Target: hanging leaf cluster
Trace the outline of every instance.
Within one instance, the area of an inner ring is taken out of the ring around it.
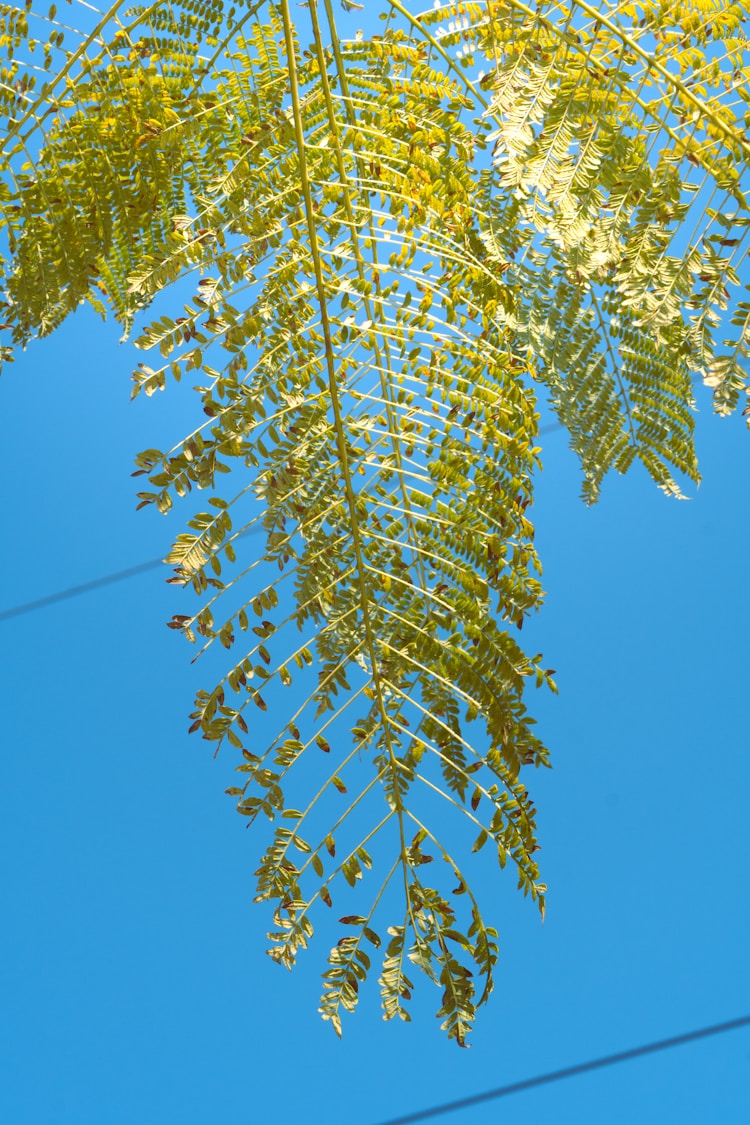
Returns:
[[[168,512],[176,497],[204,493],[169,555],[174,581],[195,591],[169,625],[199,646],[225,652],[220,682],[197,696],[190,729],[235,755],[239,780],[227,790],[261,841],[256,895],[271,908],[270,956],[289,968],[334,904],[342,930],[325,969],[320,1011],[339,1033],[376,961],[384,1015],[406,1019],[417,969],[439,986],[441,1026],[461,1046],[492,986],[499,938],[471,881],[483,850],[514,870],[520,890],[544,910],[534,807],[523,772],[549,762],[527,710],[527,688],[555,684],[544,660],[521,647],[522,623],[543,601],[530,507],[539,461],[537,392],[544,391],[582,461],[585,498],[595,500],[605,473],[641,461],[658,485],[673,495],[698,473],[693,441],[693,380],[702,376],[722,414],[745,405],[750,309],[741,284],[747,244],[747,64],[743,7],[702,0],[675,5],[458,3],[415,14],[393,0],[375,31],[357,32],[354,14],[315,0],[293,17],[287,0],[227,10],[219,0],[157,3],[149,7],[65,5],[65,13],[0,5],[0,109],[5,121],[0,207],[3,229],[2,358],[52,330],[84,301],[111,312],[149,356],[134,372],[134,393],[150,394],[185,376],[196,388],[202,412],[193,432],[169,451],[149,449],[137,458],[140,503]]]

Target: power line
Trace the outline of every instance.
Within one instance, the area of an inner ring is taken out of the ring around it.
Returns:
[[[94,590],[132,577],[163,565],[163,558],[158,558],[76,585],[37,599],[0,611],[0,621],[8,620],[90,592]]]
[[[49,595],[0,611],[0,622],[29,613],[92,591],[136,576],[149,570],[165,566],[165,559],[161,557],[144,562],[122,570],[108,574],[81,584],[75,585]],[[262,527],[249,527],[236,537],[240,539],[262,533]]]
[[[29,613],[92,591],[136,576],[149,570],[161,567],[166,564],[164,558],[160,557],[133,566],[62,590],[35,600],[0,611],[0,622]],[[239,534],[236,538],[242,538],[260,533],[263,528],[251,528]]]
[[[721,1024],[710,1026],[533,1077],[389,1120],[380,1125],[407,1125],[502,1097],[631,1060],[640,1057],[750,1025],[750,1014]],[[159,557],[56,592],[52,594],[0,611],[0,621],[9,620],[133,577],[164,565],[164,559]],[[561,429],[561,424],[557,423],[540,428],[539,435]]]
[[[750,1014],[739,1018],[672,1037],[544,1074],[409,1114],[388,1120],[380,1125],[406,1125],[457,1110],[472,1107],[490,1100],[516,1093],[626,1061],[659,1051],[683,1045],[690,1042],[737,1029],[750,1025]]]
[[[161,557],[141,563],[126,569],[108,574],[78,585],[72,586],[43,597],[0,611],[0,622],[12,619],[88,593],[100,588],[131,578],[148,571],[162,566],[164,561]],[[538,434],[542,435],[563,428],[559,422],[539,428]],[[257,533],[257,529],[251,529],[243,533],[240,537]]]

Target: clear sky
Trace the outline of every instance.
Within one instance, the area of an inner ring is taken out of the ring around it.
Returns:
[[[562,432],[547,435],[535,511],[549,602],[524,639],[558,670],[559,699],[540,692],[534,701],[556,768],[529,777],[539,805],[543,872],[550,886],[547,922],[516,894],[513,875],[481,869],[482,892],[494,901],[502,939],[497,988],[466,1052],[446,1043],[433,1016],[439,997],[422,984],[410,1026],[381,1022],[374,979],[341,1042],[316,1014],[319,971],[334,933],[325,931],[292,976],[263,956],[267,914],[252,903],[255,842],[223,790],[233,783],[233,761],[185,732],[194,688],[207,678],[190,665],[191,647],[164,625],[184,596],[158,570],[2,624],[2,874],[0,1119],[15,1125],[108,1125],[293,1120],[366,1124],[749,1012],[747,888],[750,768],[746,730],[749,602],[746,590],[749,438],[740,420],[719,421],[701,391],[698,431],[705,481],[691,502],[668,501],[639,474],[610,481],[598,508],[587,510],[578,499],[578,473]],[[6,429],[2,500],[5,553],[1,609],[160,555],[181,527],[181,517],[134,511],[133,454],[144,446],[168,446],[191,425],[191,394],[181,388],[128,404],[132,352],[87,314],[77,314],[56,337],[32,348],[0,381]],[[746,1122],[750,1114],[750,1032],[744,1030],[444,1117],[460,1125],[517,1118],[545,1123]]]

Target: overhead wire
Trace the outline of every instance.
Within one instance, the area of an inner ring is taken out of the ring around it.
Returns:
[[[160,556],[125,569],[107,574],[83,583],[68,587],[46,596],[0,611],[0,622],[14,618],[93,591],[100,588],[131,578],[148,571],[165,565],[165,559]],[[261,527],[247,529],[236,538],[243,538],[262,533]]]
[[[0,622],[7,621],[76,597],[84,595],[93,591],[137,576],[148,571],[164,565],[164,559],[160,557],[143,562],[122,570],[106,574],[86,582],[74,585],[36,599],[10,607],[0,611]],[[563,428],[559,422],[539,428],[539,435],[559,430]],[[258,533],[249,530],[244,535]]]
[[[48,595],[0,611],[0,622],[12,619],[72,598],[91,592],[96,589],[134,577],[164,564],[163,558],[156,558],[113,573],[107,574],[86,582],[72,586]]]
[[[517,1093],[607,1067],[660,1051],[677,1047],[701,1039],[750,1026],[750,1014],[718,1024],[708,1026],[685,1033],[539,1075],[489,1090],[384,1121],[378,1125],[408,1125],[462,1109],[470,1108],[491,1100]]]
[[[381,1122],[380,1125],[407,1125],[461,1109],[470,1108],[485,1102],[614,1065],[712,1036],[750,1026],[750,1014],[732,1020],[695,1030],[522,1080]],[[0,622],[10,620],[136,576],[164,565],[164,558],[158,557],[53,593],[0,611]],[[540,435],[564,428],[559,422],[539,428]]]

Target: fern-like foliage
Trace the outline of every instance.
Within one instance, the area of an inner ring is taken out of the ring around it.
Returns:
[[[693,443],[691,379],[698,374],[713,388],[716,410],[726,414],[738,405],[747,385],[748,310],[737,295],[750,220],[745,193],[750,142],[745,134],[748,94],[744,7],[710,0],[686,4],[530,5],[511,2],[441,8],[426,17],[444,48],[458,48],[464,62],[476,55],[492,61],[479,86],[487,92],[487,119],[492,121],[494,176],[490,178],[488,250],[496,261],[508,263],[507,281],[520,296],[515,311],[516,340],[527,345],[584,467],[586,499],[596,499],[604,475],[612,467],[624,472],[636,457],[666,492],[682,495],[673,473],[698,479]],[[720,312],[732,305],[740,332],[732,339],[715,340]]]
[[[70,36],[52,7],[44,20],[11,4],[0,8],[0,109],[7,120],[0,202],[6,241],[2,316],[11,349],[51,330],[83,301],[111,310],[125,327],[176,280],[193,286],[181,314],[152,318],[135,342],[159,357],[137,366],[134,392],[150,394],[186,374],[196,381],[205,420],[171,451],[145,450],[137,464],[150,483],[139,499],[164,511],[196,487],[210,496],[171,550],[175,582],[193,587],[202,604],[169,623],[196,644],[227,650],[225,675],[197,698],[191,729],[238,754],[237,811],[267,828],[257,874],[257,897],[273,909],[270,956],[289,967],[334,899],[349,903],[324,978],[321,1013],[339,1031],[378,955],[384,1014],[406,1019],[416,968],[440,985],[442,1027],[461,1045],[491,989],[499,942],[465,871],[467,854],[488,847],[543,911],[534,807],[521,772],[549,761],[525,707],[526,686],[554,684],[540,657],[523,653],[518,630],[543,599],[529,509],[538,464],[536,390],[543,383],[583,463],[586,497],[595,499],[605,472],[641,461],[661,488],[679,495],[675,474],[697,478],[692,438],[692,378],[710,382],[722,413],[740,402],[748,344],[748,302],[736,299],[747,232],[743,11],[710,1],[672,5],[461,3],[414,15],[396,1],[385,7],[382,34],[341,39],[330,0],[313,0],[296,26],[287,0],[226,11],[218,0],[157,3],[146,8],[113,7]],[[721,314],[730,304],[735,336],[715,341]],[[251,532],[261,532],[263,547],[246,560]]]

